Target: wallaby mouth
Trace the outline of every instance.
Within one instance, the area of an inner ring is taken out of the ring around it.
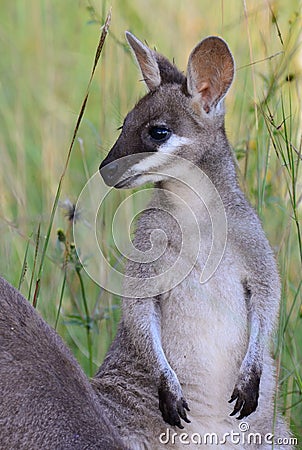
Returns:
[[[141,175],[137,174],[139,175],[134,175],[123,179],[116,184],[113,186],[118,189],[125,188],[129,188],[133,187],[133,182]]]

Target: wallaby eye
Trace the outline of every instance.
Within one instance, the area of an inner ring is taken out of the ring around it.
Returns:
[[[171,133],[171,132],[167,127],[163,126],[152,126],[149,130],[149,134],[153,141],[162,142],[166,140],[170,137]]]

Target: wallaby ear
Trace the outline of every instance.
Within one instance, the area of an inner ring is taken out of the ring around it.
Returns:
[[[150,90],[156,89],[161,83],[161,79],[159,67],[156,59],[155,52],[150,49],[145,45],[130,32],[126,31],[125,35],[128,42],[134,54],[138,64],[140,68],[145,82],[147,86]]]
[[[234,61],[231,53],[225,41],[218,37],[210,36],[199,43],[192,51],[189,58],[187,72],[187,88],[190,95],[201,104],[204,110],[208,113],[216,107],[219,102],[223,99],[231,85],[234,75]]]

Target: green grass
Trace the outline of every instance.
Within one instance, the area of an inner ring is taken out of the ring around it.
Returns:
[[[284,413],[302,443],[302,364],[302,230],[301,121],[302,117],[301,80],[302,61],[301,40],[301,3],[296,0],[270,2],[230,0],[226,1],[167,0],[164,5],[157,0],[143,2],[138,0],[103,2],[64,0],[5,0],[0,7],[0,38],[2,50],[0,62],[0,129],[1,169],[0,184],[1,206],[0,210],[1,254],[0,273],[33,301],[42,260],[40,292],[37,306],[44,318],[59,331],[89,375],[101,362],[116,331],[119,315],[119,299],[95,285],[79,264],[72,242],[72,207],[87,180],[96,170],[118,135],[117,129],[127,112],[145,91],[140,76],[125,45],[124,32],[127,28],[172,59],[185,71],[188,53],[200,39],[209,34],[219,34],[227,40],[236,60],[236,80],[228,96],[226,126],[237,157],[242,186],[260,216],[269,239],[277,255],[282,283],[282,300],[279,325],[275,346],[280,382],[280,398]],[[53,205],[77,119],[86,91],[102,24],[110,5],[112,5],[112,23],[91,87],[87,106],[60,190],[60,205],[55,212],[53,224],[48,234]],[[110,222],[104,214],[101,235],[111,262],[116,260],[110,236]],[[123,191],[115,194],[116,205],[124,196]],[[48,237],[49,241],[43,262],[43,248]]]

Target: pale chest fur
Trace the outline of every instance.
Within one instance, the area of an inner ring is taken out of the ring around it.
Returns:
[[[181,443],[180,435],[183,430],[170,430],[169,444],[167,448],[197,448],[196,444],[190,442],[191,437],[202,435],[208,433],[216,433],[221,440],[223,435],[233,429],[238,432],[238,421],[230,417],[231,408],[228,403],[247,345],[247,314],[242,284],[239,279],[237,267],[230,260],[230,256],[226,255],[215,275],[206,284],[199,284],[200,274],[196,268],[181,284],[171,291],[161,303],[162,345],[166,356],[171,366],[177,374],[190,408],[189,416],[191,423],[186,425],[185,430],[187,434],[186,443]],[[224,449],[235,447],[226,443],[213,447]],[[172,432],[177,432],[174,443],[172,443]],[[198,448],[208,448],[208,446],[198,445]]]
[[[212,423],[216,423],[216,430],[211,430],[222,434],[230,430],[235,421],[229,417],[231,410],[228,401],[238,374],[241,363],[247,348],[248,339],[246,302],[239,268],[229,245],[220,265],[212,277],[204,284],[200,284],[200,265],[197,260],[195,267],[184,281],[162,298],[161,305],[161,326],[163,350],[172,368],[176,372],[191,410],[189,415],[192,422],[188,427],[189,432],[210,432]],[[221,421],[216,422],[219,416]]]
[[[204,284],[200,284],[200,272],[195,267],[186,279],[161,299],[161,317],[162,345],[169,362],[180,378],[180,382],[186,384],[199,385],[202,378],[203,389],[207,390],[207,383],[218,385],[223,378],[223,390],[229,390],[234,380],[234,371],[237,372],[246,350],[247,342],[247,314],[243,288],[240,278],[238,268],[227,251],[214,276]]]
[[[161,328],[163,349],[170,364],[177,374],[182,385],[194,386],[194,390],[201,389],[200,394],[207,404],[216,403],[218,398],[229,396],[243,358],[246,352],[248,340],[246,299],[243,284],[244,274],[241,261],[226,233],[225,247],[220,246],[221,261],[209,280],[201,283],[201,275],[213,248],[213,218],[218,222],[222,218],[218,214],[214,217],[208,213],[216,210],[212,200],[212,193],[204,190],[205,204],[191,196],[186,198],[184,192],[179,192],[195,214],[196,221],[186,214],[183,208],[175,208],[175,215],[182,224],[182,247],[178,256],[185,267],[191,265],[192,269],[177,286],[161,296]],[[166,254],[168,264],[176,259],[173,244]],[[175,233],[175,239],[181,237]],[[221,227],[226,225],[221,221]]]

